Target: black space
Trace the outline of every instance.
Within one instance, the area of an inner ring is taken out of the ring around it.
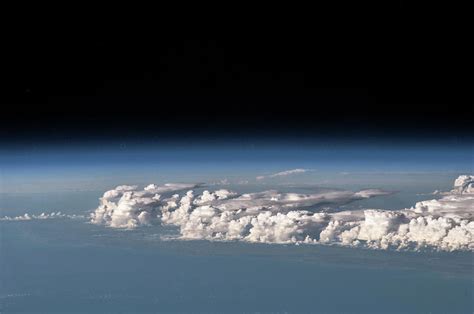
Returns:
[[[406,37],[396,29],[383,36],[366,37],[362,34],[346,34],[344,38],[327,35],[288,39],[176,40],[134,36],[116,36],[105,34],[99,38],[49,38],[33,35],[27,38],[14,38],[9,50],[1,99],[0,140],[3,144],[44,143],[74,144],[82,141],[121,140],[125,138],[155,139],[254,137],[284,137],[369,138],[436,141],[443,138],[472,139],[472,99],[463,97],[468,90],[466,84],[453,82],[449,65],[430,51],[432,47],[428,39],[415,36]]]

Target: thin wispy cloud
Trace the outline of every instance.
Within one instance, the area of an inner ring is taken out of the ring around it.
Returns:
[[[257,176],[256,179],[258,180],[262,180],[268,178],[282,177],[292,175],[304,173],[305,173],[313,170],[309,169],[306,169],[298,168],[297,169],[293,169],[280,172],[264,176]]]

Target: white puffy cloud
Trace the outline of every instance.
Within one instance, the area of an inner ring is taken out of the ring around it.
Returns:
[[[256,179],[258,180],[262,180],[266,178],[272,178],[286,176],[296,174],[304,173],[310,171],[309,169],[304,169],[298,168],[296,169],[288,170],[280,172],[265,176],[257,176]]]
[[[223,189],[212,192],[206,190],[196,196],[191,189],[183,195],[176,194],[165,198],[155,192],[160,190],[159,186],[147,187],[143,190],[123,186],[104,193],[99,206],[91,216],[91,222],[119,228],[132,228],[157,222],[178,226],[181,239],[234,240],[268,243],[311,243],[353,246],[363,246],[372,248],[417,249],[427,248],[441,250],[474,250],[474,223],[472,215],[474,210],[474,192],[472,188],[472,176],[464,176],[457,179],[453,190],[440,199],[418,202],[414,207],[396,211],[372,209],[327,213],[311,211],[312,206],[327,203],[342,204],[361,199],[387,194],[383,190],[372,189],[355,192],[347,191],[326,191],[312,194],[282,193],[273,190],[239,195],[228,190]]]
[[[454,185],[454,189],[450,192],[454,194],[456,193],[463,194],[474,194],[474,176],[472,175],[461,175],[456,179]]]
[[[137,186],[119,186],[112,190],[107,191],[100,200],[101,204],[91,215],[91,222],[98,224],[104,224],[111,227],[124,228],[133,228],[142,225],[148,225],[157,219],[157,207],[162,204],[160,193],[170,193],[196,187],[196,184],[181,184],[172,183],[159,186],[154,184],[147,185],[143,190],[137,190]],[[167,200],[171,203],[173,198]]]

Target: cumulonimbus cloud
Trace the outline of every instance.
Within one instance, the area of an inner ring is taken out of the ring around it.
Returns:
[[[134,228],[138,226],[159,223],[178,226],[181,239],[201,239],[227,241],[237,240],[251,242],[274,243],[295,243],[330,244],[376,248],[413,249],[430,248],[440,250],[474,250],[474,223],[472,215],[474,208],[473,176],[461,176],[456,180],[454,189],[440,199],[415,203],[415,207],[394,211],[388,210],[370,209],[330,213],[324,212],[315,212],[305,209],[315,205],[329,203],[340,204],[388,193],[375,189],[354,192],[348,191],[329,191],[311,194],[283,193],[271,191],[238,195],[228,190],[223,189],[212,192],[206,191],[197,196],[192,189],[183,194],[174,194],[168,197],[163,197],[155,192],[158,188],[138,190],[134,187],[120,188],[106,192],[100,201],[100,205],[91,215],[91,222],[117,228]]]
[[[287,176],[295,174],[296,174],[304,173],[312,170],[308,169],[305,169],[297,168],[299,169],[295,169],[283,171],[276,173],[264,176],[257,176],[256,179],[258,180],[262,180],[267,178],[271,178]]]

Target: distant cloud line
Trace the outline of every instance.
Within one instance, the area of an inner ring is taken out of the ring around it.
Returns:
[[[256,179],[258,180],[262,180],[267,178],[271,178],[287,176],[297,174],[305,173],[313,170],[309,169],[304,169],[298,168],[296,169],[288,170],[276,173],[269,175],[263,176],[257,176]]]
[[[87,217],[83,215],[78,215],[72,214],[74,215],[63,214],[63,213],[59,211],[57,212],[46,213],[44,212],[38,215],[25,213],[24,215],[16,216],[5,216],[0,218],[0,221],[24,221],[35,220],[56,219],[60,218],[79,219],[83,219]]]

